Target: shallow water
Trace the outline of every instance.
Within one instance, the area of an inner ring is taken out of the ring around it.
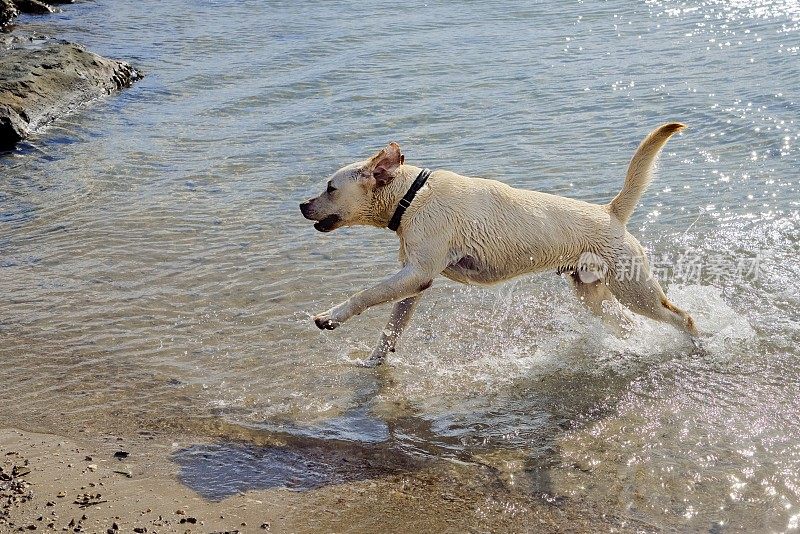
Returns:
[[[800,182],[800,9],[795,1],[546,2],[529,7],[487,1],[464,8],[439,2],[369,9],[356,2],[295,3],[229,2],[123,4],[104,0],[73,5],[54,17],[22,19],[28,28],[81,42],[98,53],[128,59],[148,75],[133,88],[63,119],[0,161],[0,422],[69,433],[80,427],[123,433],[142,428],[215,436],[226,428],[386,449],[408,457],[527,458],[516,480],[527,491],[584,500],[659,528],[782,530],[800,527],[800,290]],[[670,298],[693,314],[705,336],[702,352],[668,328],[641,319],[631,340],[615,340],[575,302],[564,282],[553,274],[520,279],[491,289],[465,287],[437,279],[389,366],[379,371],[355,368],[354,361],[368,354],[389,309],[371,309],[334,332],[319,332],[308,318],[396,269],[397,240],[388,230],[350,229],[320,235],[298,214],[297,202],[316,192],[330,172],[397,139],[411,163],[503,180],[513,185],[604,203],[620,189],[626,164],[639,141],[653,127],[672,119],[690,125],[665,148],[658,175],[629,226],[648,248]],[[281,486],[278,478],[224,482],[234,488]],[[268,451],[253,455],[255,468],[295,455]],[[241,462],[250,449],[237,445],[226,454]],[[322,475],[301,475],[312,486],[328,480]]]

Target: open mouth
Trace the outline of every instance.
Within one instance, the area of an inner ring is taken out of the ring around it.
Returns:
[[[329,232],[335,229],[337,224],[339,223],[341,219],[338,215],[329,215],[314,224],[315,229],[321,232]]]

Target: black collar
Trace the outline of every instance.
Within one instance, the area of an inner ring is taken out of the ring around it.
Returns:
[[[394,231],[398,230],[402,217],[405,211],[410,205],[416,194],[426,182],[432,171],[428,169],[423,169],[418,175],[409,189],[400,201],[391,219],[388,224],[388,228]]]

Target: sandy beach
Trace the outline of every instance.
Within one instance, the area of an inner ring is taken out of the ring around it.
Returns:
[[[12,429],[3,429],[0,433],[0,449],[3,463],[0,478],[0,496],[2,503],[0,514],[0,530],[32,530],[90,532],[235,532],[254,527],[264,530],[285,525],[285,518],[275,513],[277,502],[260,502],[247,497],[233,498],[231,503],[213,503],[205,501],[179,483],[166,465],[154,462],[153,458],[131,453],[125,440],[111,438],[90,446],[80,442],[51,435],[24,432]]]
[[[180,445],[151,436],[141,441],[108,436],[101,439],[79,440],[6,428],[0,431],[0,507],[0,532],[25,531],[106,533],[123,532],[147,533],[298,532],[413,532],[424,531],[451,532],[563,532],[565,524],[574,532],[653,530],[640,523],[611,517],[567,500],[530,499],[503,478],[502,471],[487,465],[435,462],[411,474],[391,475],[304,491],[280,489],[247,491],[221,500],[204,499],[178,480],[179,472],[167,456]]]

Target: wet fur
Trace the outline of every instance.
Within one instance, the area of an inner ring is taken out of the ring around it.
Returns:
[[[514,188],[495,180],[466,177],[444,170],[434,171],[403,216],[399,230],[401,271],[313,318],[318,328],[333,329],[372,306],[397,300],[389,321],[368,363],[379,364],[388,352],[394,350],[398,336],[407,325],[421,294],[439,274],[462,283],[493,284],[524,274],[546,271],[569,272],[568,278],[580,300],[618,334],[624,334],[631,324],[620,303],[636,313],[670,324],[694,337],[698,334],[693,318],[670,302],[650,272],[644,250],[635,237],[627,231],[626,224],[652,177],[653,162],[668,139],[685,126],[674,122],[655,129],[642,142],[631,160],[621,192],[606,206],[548,194]],[[405,163],[398,144],[392,143],[368,160],[346,166],[334,174],[325,193],[300,204],[304,217],[317,221],[316,229],[329,232],[341,226],[362,225],[386,227],[398,203],[421,169]],[[588,252],[606,268],[596,273],[582,261]],[[635,265],[638,273],[626,273],[625,266]]]

